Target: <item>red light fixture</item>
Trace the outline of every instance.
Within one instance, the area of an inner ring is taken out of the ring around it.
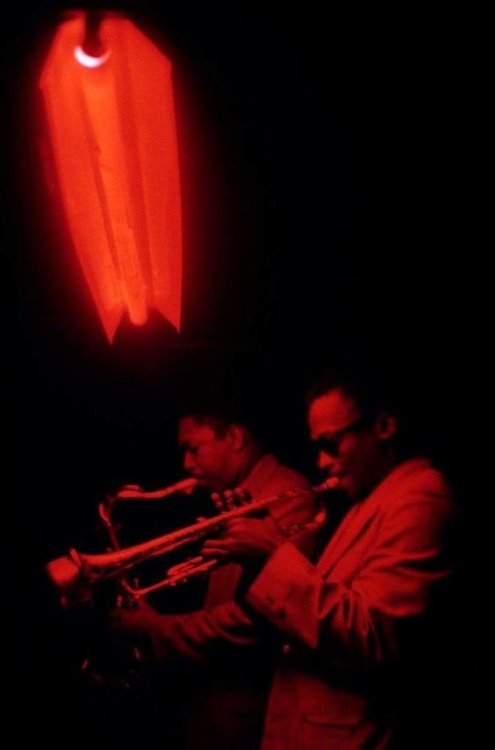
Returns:
[[[76,12],[62,22],[55,35],[40,81],[45,107],[49,135],[64,212],[78,257],[108,339],[112,340],[122,315],[127,310],[131,321],[137,325],[145,324],[150,307],[156,309],[179,330],[180,323],[181,287],[181,215],[178,153],[170,61],[132,22],[118,15],[94,15]]]

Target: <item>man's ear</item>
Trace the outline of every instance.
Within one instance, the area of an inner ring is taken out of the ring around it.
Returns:
[[[398,428],[398,419],[395,415],[385,411],[379,414],[375,422],[375,426],[376,434],[379,440],[386,441],[391,439],[396,435]]]
[[[233,450],[238,451],[242,450],[245,446],[247,441],[247,436],[246,431],[241,425],[235,424],[231,424],[227,429],[226,437],[229,443]]]

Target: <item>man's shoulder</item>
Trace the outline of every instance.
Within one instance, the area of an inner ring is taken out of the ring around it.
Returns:
[[[412,491],[422,489],[430,493],[449,495],[450,491],[449,485],[443,473],[427,458],[419,457],[409,459],[405,461],[397,467],[394,473],[396,481],[406,488],[410,488]]]
[[[273,454],[267,454],[262,460],[259,465],[259,470],[258,479],[263,482],[262,493],[276,493],[288,491],[292,489],[307,489],[310,485],[309,481],[298,471],[281,463]]]
[[[307,491],[310,487],[308,480],[300,473],[294,469],[280,463],[276,457],[271,454],[266,454],[258,463],[245,486],[254,499],[260,500],[269,498],[273,499],[270,508],[270,513],[280,522],[303,523],[312,517],[316,495]]]
[[[305,476],[298,471],[292,468],[282,464],[279,464],[279,480],[287,483],[289,490],[290,488],[299,489],[305,489],[310,487],[310,482]]]
[[[427,458],[420,457],[406,460],[395,467],[376,489],[373,494],[379,505],[383,503],[389,510],[419,503],[424,505],[445,506],[446,510],[454,507],[451,488],[447,480],[440,470]]]

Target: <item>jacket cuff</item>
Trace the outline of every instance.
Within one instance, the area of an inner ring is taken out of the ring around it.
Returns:
[[[271,556],[254,582],[249,589],[246,595],[246,602],[252,607],[273,622],[278,627],[284,630],[284,624],[288,614],[286,603],[290,599],[291,593],[297,580],[314,572],[314,568],[308,560],[290,541],[280,546]]]

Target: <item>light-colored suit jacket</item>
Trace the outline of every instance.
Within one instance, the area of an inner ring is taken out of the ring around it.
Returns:
[[[272,687],[264,730],[262,750],[378,750],[389,747],[393,737],[394,717],[389,699],[409,644],[413,643],[438,589],[452,572],[445,554],[446,532],[456,512],[445,481],[426,459],[413,459],[398,465],[366,499],[351,507],[315,565],[292,544],[287,542],[274,553],[250,588],[247,602],[272,622],[287,640]]]

